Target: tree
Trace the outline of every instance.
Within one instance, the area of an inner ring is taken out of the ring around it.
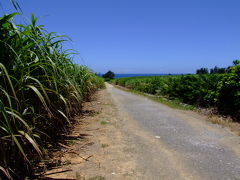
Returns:
[[[235,66],[239,64],[240,64],[240,60],[237,60],[237,59],[233,61],[233,65]]]
[[[102,75],[102,77],[106,79],[106,80],[113,79],[114,79],[115,75],[112,71],[109,70],[108,72]]]
[[[222,74],[226,73],[227,69],[228,68],[220,68],[216,66],[214,68],[210,69],[210,74]]]
[[[201,68],[196,70],[196,74],[208,74],[209,72],[208,73],[208,68]]]

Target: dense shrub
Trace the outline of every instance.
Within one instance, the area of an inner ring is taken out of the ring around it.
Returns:
[[[212,74],[190,75],[167,76],[149,77],[142,77],[124,78],[116,79],[114,83],[118,85],[146,93],[153,94],[166,97],[170,99],[177,99],[182,102],[203,107],[213,107],[218,108],[219,112],[233,116],[239,119],[240,103],[240,65],[235,65],[237,66],[230,67],[227,73],[223,74]]]
[[[237,65],[230,68],[229,73],[224,74],[224,75],[220,83],[219,82],[218,93],[218,105],[219,109],[225,113],[230,113],[235,115],[235,117],[239,118],[240,116],[240,65]]]

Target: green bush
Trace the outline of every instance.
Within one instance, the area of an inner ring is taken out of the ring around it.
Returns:
[[[234,115],[237,119],[238,118],[240,117],[240,65],[236,65],[236,66],[231,67],[228,73],[224,74],[223,78],[222,79],[219,84],[218,91],[218,105],[219,109],[225,113],[229,113]]]
[[[235,120],[239,120],[240,108],[240,65],[235,65],[237,66],[230,67],[226,74],[213,74],[191,75],[164,76],[152,77],[140,77],[120,78],[115,80],[115,84],[146,93],[153,94],[166,97],[170,99],[176,99],[188,104],[204,107],[211,107],[218,108],[219,112],[229,115],[231,115],[237,119]]]

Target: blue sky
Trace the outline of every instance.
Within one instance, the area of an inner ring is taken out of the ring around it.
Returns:
[[[40,17],[39,24],[44,24],[48,31],[52,31],[67,35],[72,38],[72,43],[65,45],[69,48],[73,48],[80,53],[74,59],[75,63],[87,65],[96,72],[104,72],[111,70],[116,73],[194,73],[197,68],[204,67],[212,67],[216,65],[220,67],[225,67],[231,64],[234,59],[240,58],[240,0],[70,0],[66,1],[48,0],[40,0],[36,1],[30,0],[18,0],[26,17],[30,17],[30,14],[34,12],[36,16]],[[3,11],[10,13],[12,11],[7,4],[8,0],[4,0],[3,5]]]

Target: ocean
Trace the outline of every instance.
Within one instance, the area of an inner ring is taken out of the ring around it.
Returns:
[[[157,76],[170,75],[168,74],[115,74],[115,77],[113,78],[119,78],[130,77],[145,76]]]

